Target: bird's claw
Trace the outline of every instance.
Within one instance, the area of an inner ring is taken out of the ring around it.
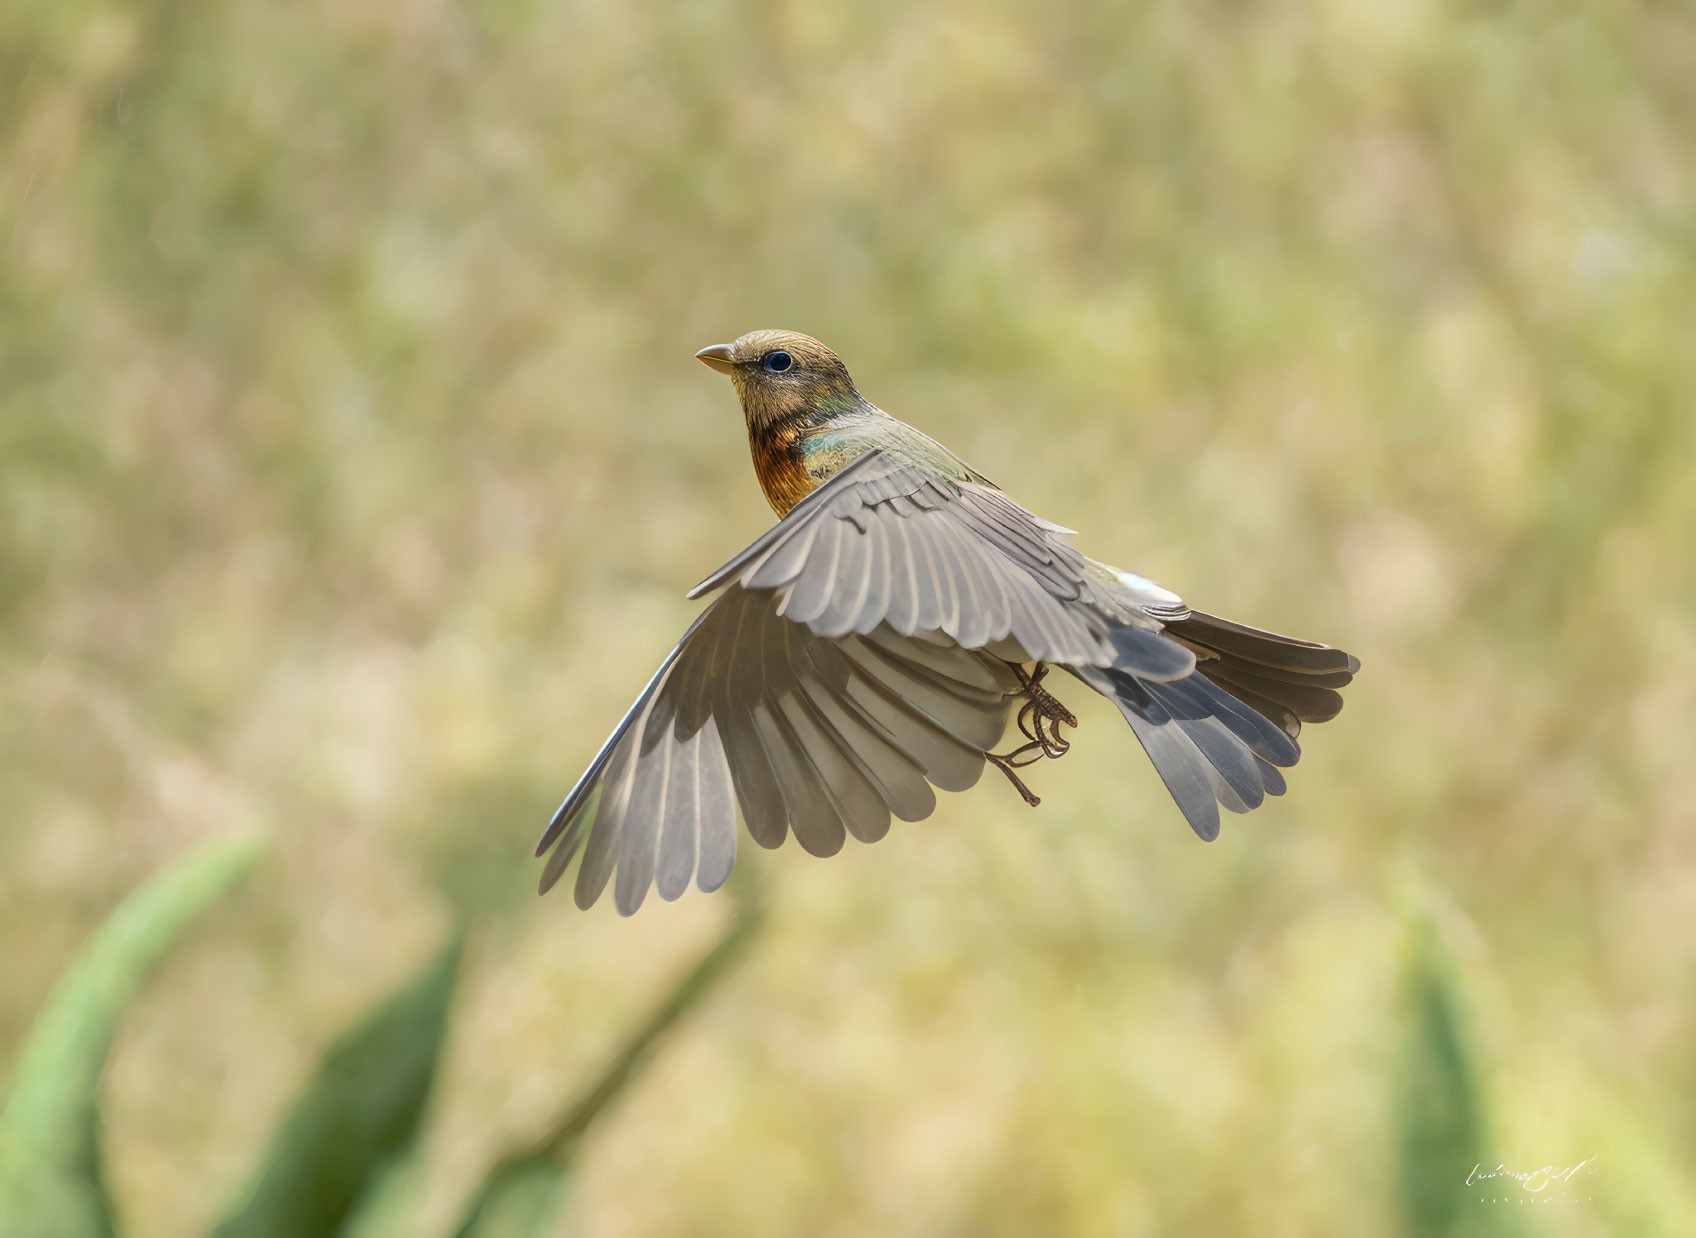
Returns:
[[[1068,751],[1070,745],[1059,729],[1063,725],[1077,727],[1077,719],[1064,705],[1041,685],[1048,668],[1039,662],[1033,674],[1028,674],[1018,665],[1011,667],[1021,683],[1020,695],[1027,700],[1016,718],[1019,729],[1029,742],[1005,754],[985,753],[986,759],[1005,774],[1027,803],[1034,808],[1041,803],[1014,771],[1044,758],[1058,759]]]

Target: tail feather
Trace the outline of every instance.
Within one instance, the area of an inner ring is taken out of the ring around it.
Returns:
[[[1257,807],[1268,795],[1283,795],[1287,785],[1279,768],[1296,765],[1301,752],[1296,739],[1302,723],[1326,721],[1342,709],[1339,691],[1360,667],[1357,659],[1338,649],[1250,628],[1195,611],[1188,618],[1168,623],[1163,631],[1196,654],[1194,673],[1168,681],[1145,679],[1134,662],[1109,668],[1073,667],[1073,673],[1118,705],[1193,830],[1206,841],[1215,838],[1219,829],[1219,805],[1239,814]]]
[[[1286,793],[1287,784],[1281,771],[1277,768],[1257,756],[1256,761],[1266,794],[1270,796],[1280,796]]]
[[[1215,717],[1258,756],[1276,766],[1289,767],[1297,762],[1301,750],[1293,737],[1254,708],[1242,702],[1204,675],[1191,675],[1185,679],[1162,685],[1158,696],[1172,716],[1194,719]],[[1117,676],[1123,673],[1116,670],[1111,675]]]
[[[1244,661],[1298,672],[1359,671],[1359,660],[1337,648],[1254,628],[1192,609],[1187,618],[1166,624],[1167,633],[1208,646],[1220,654],[1233,655]]]
[[[1204,662],[1198,659],[1198,670],[1229,692],[1243,691],[1261,699],[1272,701],[1285,713],[1293,716],[1298,725],[1292,734],[1299,733],[1299,723],[1317,723],[1331,720],[1340,712],[1343,702],[1340,693],[1334,689],[1304,684],[1291,684],[1269,679],[1245,668],[1239,663],[1225,660]]]
[[[1359,668],[1359,660],[1343,650],[1242,625],[1194,610],[1188,618],[1167,624],[1163,632],[1194,650],[1199,671],[1294,736],[1299,734],[1300,722],[1325,722],[1339,714],[1343,703],[1339,689],[1347,685]]]

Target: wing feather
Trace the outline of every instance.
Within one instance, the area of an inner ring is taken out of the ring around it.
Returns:
[[[700,733],[701,748],[697,758],[700,773],[699,794],[699,852],[696,879],[699,890],[709,893],[722,885],[732,871],[736,850],[736,801],[731,770],[717,721],[713,720],[706,724]]]
[[[841,848],[846,836],[846,825],[834,801],[826,794],[821,775],[815,766],[801,737],[795,731],[780,704],[768,700],[755,709],[755,716],[788,808],[792,827],[798,842],[811,855],[825,857],[836,854]]]
[[[796,505],[783,520],[696,588],[694,595],[735,582],[750,590],[774,590],[782,599],[780,613],[826,637],[871,630],[884,621],[903,636],[936,630],[971,649],[1014,636],[1030,659],[1106,666],[1116,661],[1109,631],[1136,616],[1100,582],[1101,570],[1065,542],[1065,531],[1025,510],[985,483],[944,478],[875,449],[864,453]],[[1015,607],[1010,594],[1021,593],[1023,605]]]
[[[821,678],[813,703],[843,739],[843,751],[852,758],[894,816],[905,821],[921,821],[935,809],[935,796],[918,765],[834,686]],[[862,841],[876,841],[866,836]]]
[[[1005,730],[1015,679],[992,654],[965,649],[937,632],[902,638],[881,622],[870,636],[827,637],[778,613],[783,595],[732,585],[715,598],[627,714],[549,826],[542,886],[552,886],[579,856],[575,901],[587,908],[612,884],[618,911],[632,914],[654,888],[666,901],[679,897],[692,879],[705,891],[723,884],[735,860],[737,808],[756,843],[775,848],[791,833],[811,855],[835,854],[850,835],[867,843],[885,836],[893,819],[922,820],[937,804],[933,786],[962,791],[981,776],[985,750]],[[868,583],[845,606],[857,614],[872,591]],[[862,584],[869,581],[872,540],[864,541]],[[827,591],[800,600],[837,604]]]
[[[738,706],[716,716],[737,801],[750,836],[761,847],[771,850],[781,846],[788,834],[788,809],[751,709]]]
[[[672,791],[672,759],[679,745],[659,728],[653,729],[665,739],[646,751],[640,750],[632,776],[632,789],[617,836],[617,875],[614,888],[617,907],[621,914],[629,915],[639,908],[652,883],[660,824],[665,814],[667,801]]]
[[[653,883],[663,899],[673,901],[683,893],[696,871],[702,807],[700,753],[706,731],[705,726],[685,741],[672,740],[670,779],[661,823]]]
[[[844,635],[854,630],[867,594],[870,590],[873,565],[870,538],[860,530],[850,534],[845,528],[842,551],[833,580],[828,604],[811,626],[817,635],[829,638]]]
[[[813,554],[809,556],[783,597],[779,612],[792,621],[810,624],[822,616],[830,604],[833,589],[837,586],[838,565],[850,540],[856,536],[856,530],[844,521],[837,520],[825,525],[818,531]]]
[[[887,530],[883,521],[873,521],[867,530],[869,567],[867,587],[848,630],[863,634],[875,629],[889,610],[891,590],[896,568]]]
[[[586,909],[598,899],[612,873],[618,854],[619,835],[632,787],[631,776],[635,762],[636,741],[621,745],[609,774],[608,785],[599,800],[574,887],[574,900],[580,908]]]

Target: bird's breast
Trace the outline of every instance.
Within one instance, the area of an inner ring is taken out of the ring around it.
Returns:
[[[814,417],[770,422],[751,433],[750,440],[756,473],[769,501],[780,516],[868,450],[883,450],[912,465],[964,480],[975,476],[932,440],[879,412],[873,421],[843,424],[842,420],[821,425]]]

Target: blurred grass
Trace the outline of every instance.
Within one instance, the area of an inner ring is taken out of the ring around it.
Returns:
[[[772,856],[773,916],[763,944],[587,1149],[573,1183],[574,1233],[1380,1233],[1396,1224],[1397,890],[1413,872],[1456,924],[1454,966],[1476,998],[1474,1065],[1500,1156],[1541,1165],[1599,1154],[1596,1205],[1538,1209],[1543,1233],[1678,1233],[1696,1201],[1696,976],[1689,937],[1696,667],[1692,393],[1696,388],[1696,24],[1674,3],[1161,3],[1058,11],[1039,5],[558,5],[19,2],[0,10],[0,697],[0,1063],[80,938],[143,872],[238,818],[276,826],[278,860],[140,1005],[107,1078],[110,1186],[134,1235],[205,1231],[332,1034],[415,967],[459,911],[492,917],[467,958],[457,1029],[427,1140],[433,1232],[445,1232],[485,1165],[551,1115],[728,912],[697,898],[623,922],[530,897],[538,827],[693,612],[680,592],[766,525],[730,392],[689,354],[754,326],[795,326],[837,346],[872,399],[930,431],[1104,557],[1150,573],[1209,609],[1348,646],[1367,667],[1338,723],[1314,731],[1288,797],[1205,847],[1188,837],[1120,722],[1092,706],[1067,764],[1039,774],[1040,812],[987,785],[883,843],[824,863]]]
[[[387,1167],[406,1161],[421,1127],[445,1037],[462,944],[455,938],[421,975],[337,1041],[268,1144],[248,1191],[213,1233],[213,1238],[297,1238],[342,1235],[351,1221],[383,1197]]]
[[[1493,1157],[1462,996],[1437,929],[1428,919],[1416,919],[1410,927],[1402,995],[1405,1022],[1394,1104],[1399,1118],[1401,1215],[1410,1238],[1464,1238],[1468,1235],[1507,1235],[1519,1232],[1517,1214],[1504,1219],[1476,1206],[1483,1195],[1496,1195],[1495,1180],[1484,1180],[1475,1192],[1454,1190],[1455,1181],[1468,1183],[1499,1165]]]
[[[108,1238],[114,1231],[111,1203],[104,1186],[97,1087],[122,1016],[159,962],[206,910],[249,873],[267,843],[262,835],[234,832],[202,845],[127,899],[87,942],[49,994],[0,1096],[0,1229],[15,1238]]]

